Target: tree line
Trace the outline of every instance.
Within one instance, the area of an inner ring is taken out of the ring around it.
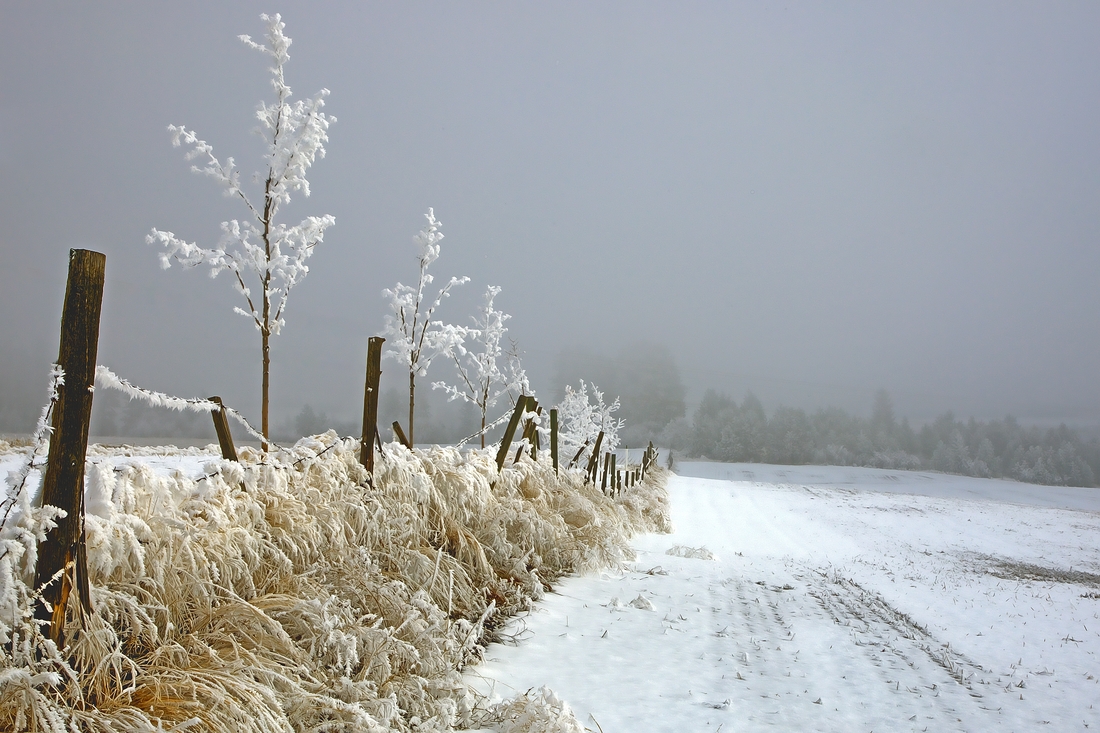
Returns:
[[[859,417],[834,406],[809,413],[800,409],[779,407],[769,417],[760,401],[750,393],[739,403],[725,394],[708,389],[690,421],[683,417],[669,423],[661,433],[661,443],[690,455],[728,462],[755,462],[790,465],[809,464],[867,466],[891,469],[928,470],[979,477],[1007,478],[1036,484],[1094,487],[1100,474],[1100,439],[1087,440],[1066,425],[1048,429],[1023,426],[1011,416],[995,421],[959,420],[950,412],[915,430],[905,418],[897,421],[888,392],[881,390],[876,394],[870,418]]]

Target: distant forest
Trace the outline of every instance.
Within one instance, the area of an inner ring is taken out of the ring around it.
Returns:
[[[723,394],[708,389],[690,422],[683,418],[670,422],[658,437],[663,444],[691,455],[729,462],[761,462],[790,465],[807,464],[867,466],[893,469],[932,470],[971,476],[1007,478],[1037,484],[1094,487],[1100,472],[1100,439],[1083,440],[1077,432],[1065,426],[1049,429],[1022,426],[1012,417],[986,422],[971,419],[962,422],[949,412],[915,431],[906,419],[896,420],[888,392],[878,391],[870,419],[854,416],[838,408],[821,409],[811,414],[799,409],[780,407],[768,416],[758,399],[749,393],[740,404]]]

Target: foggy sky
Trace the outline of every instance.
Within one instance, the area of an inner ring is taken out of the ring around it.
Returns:
[[[107,280],[98,362],[141,385],[185,397],[217,394],[252,417],[259,414],[259,340],[225,274],[212,281],[205,270],[160,269],[156,249],[143,241],[152,226],[212,247],[221,221],[245,214],[170,146],[167,124],[184,124],[250,174],[262,161],[252,113],[271,94],[265,59],[236,40],[238,34],[263,35],[260,12],[281,12],[293,43],[286,76],[298,99],[331,89],[328,156],[309,173],[313,195],[284,208],[285,222],[328,213],[337,217],[287,306],[285,328],[273,346],[272,405],[275,422],[308,404],[346,420],[360,413],[366,340],[382,328],[385,287],[416,279],[414,236],[429,205],[443,223],[442,255],[432,268],[440,282],[456,274],[473,278],[439,315],[464,324],[488,283],[504,288],[499,298],[539,389],[561,348],[583,344],[615,355],[622,344],[648,338],[672,347],[692,399],[711,386],[739,397],[752,388],[769,407],[837,405],[866,414],[876,388],[889,389],[899,414],[921,419],[938,413],[1095,423],[1100,421],[1100,43],[1100,6],[1095,3],[278,3],[38,3],[0,6],[0,406],[43,402],[48,366],[56,355],[68,249],[82,246],[107,253]],[[388,360],[382,380],[399,378],[398,364]],[[451,377],[440,362],[426,380]]]

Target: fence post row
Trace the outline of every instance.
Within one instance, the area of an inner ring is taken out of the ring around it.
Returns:
[[[239,461],[228,423],[226,408],[219,396],[212,396],[208,400],[219,405],[219,410],[210,411],[217,436],[221,453],[223,459],[235,462]]]
[[[41,603],[35,606],[35,618],[46,623],[48,636],[60,648],[64,647],[65,611],[72,586],[76,586],[82,610],[91,612],[91,604],[84,539],[84,471],[89,431],[105,271],[105,254],[75,249],[70,251],[69,269],[62,316],[58,363],[64,372],[64,384],[59,386],[59,397],[53,411],[48,461],[42,484],[42,504],[62,508],[66,514],[38,545],[34,587],[41,590]],[[60,581],[53,582],[60,572]]]
[[[525,406],[528,398],[526,395],[520,395],[517,399],[512,415],[507,426],[496,457],[496,461],[498,468],[498,472],[502,470],[511,444],[520,420],[525,410]]]
[[[377,419],[380,375],[381,371],[381,351],[385,338],[375,336],[368,339],[362,431],[361,439],[360,462],[369,474],[373,477],[374,463],[374,444],[378,440]]]

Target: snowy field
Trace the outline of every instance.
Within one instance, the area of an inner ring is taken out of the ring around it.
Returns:
[[[594,731],[966,731],[1099,730],[1100,719],[1100,490],[1057,488],[935,474],[848,468],[682,463],[669,484],[675,533],[635,537],[637,561],[625,572],[566,579],[531,614],[510,624],[515,643],[489,647],[486,663],[469,672],[484,693],[505,696],[546,685],[571,705],[579,721]]]

